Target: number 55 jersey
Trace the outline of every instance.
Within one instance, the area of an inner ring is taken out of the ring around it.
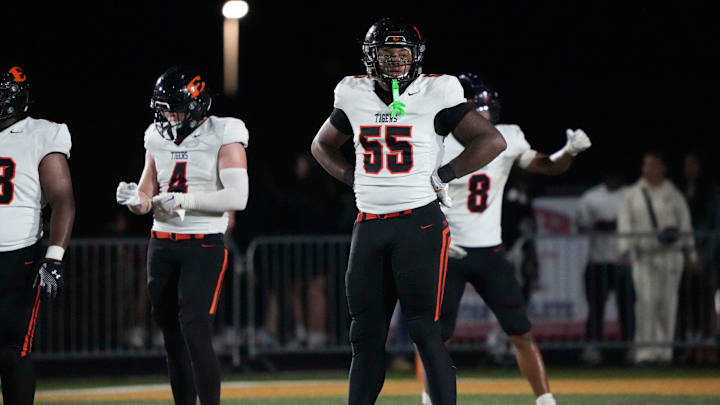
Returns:
[[[41,211],[45,204],[40,183],[39,166],[44,157],[51,153],[61,153],[69,158],[71,146],[70,134],[66,125],[27,117],[0,131],[0,252],[12,251],[32,245],[42,237],[42,226]]]
[[[530,146],[519,126],[499,124],[495,127],[503,136],[507,144],[506,150],[484,167],[474,172],[451,181],[449,185],[451,199],[453,203],[451,208],[442,207],[448,221],[454,242],[463,247],[487,247],[496,246],[502,243],[501,232],[501,222],[503,191],[514,163],[525,152],[530,150]],[[453,159],[463,151],[465,147],[452,135],[446,138],[443,164]]]
[[[223,188],[219,178],[218,159],[218,152],[223,145],[239,142],[247,148],[249,135],[244,122],[235,118],[210,116],[178,145],[160,135],[155,125],[151,124],[145,132],[145,148],[153,157],[156,165],[159,193],[193,193],[214,192]],[[177,215],[165,216],[155,212],[153,230],[162,232],[203,234],[224,233],[227,227],[227,213],[216,213],[193,210],[187,210],[184,220]]]
[[[435,200],[436,196],[430,182],[431,175],[441,162],[443,150],[443,137],[452,131],[467,111],[462,87],[456,77],[447,75],[421,75],[410,84],[400,96],[399,101],[405,104],[405,115],[391,116],[391,108],[383,102],[375,92],[375,82],[366,76],[347,76],[335,88],[334,112],[331,121],[342,132],[353,135],[355,150],[354,190],[358,209],[363,212],[375,214],[385,214],[423,206]],[[342,110],[347,119],[337,120],[337,110]]]

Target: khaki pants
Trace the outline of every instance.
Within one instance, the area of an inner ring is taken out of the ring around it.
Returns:
[[[635,361],[653,361],[670,362],[672,358],[672,345],[675,329],[678,288],[682,273],[684,257],[682,253],[675,250],[640,254],[633,258],[632,266],[636,297],[635,310],[636,314],[635,353]],[[663,344],[668,346],[655,346],[659,344]]]

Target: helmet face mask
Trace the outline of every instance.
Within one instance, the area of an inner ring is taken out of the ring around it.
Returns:
[[[154,113],[156,128],[163,138],[167,139],[179,144],[197,128],[207,116],[212,103],[211,97],[205,90],[206,84],[200,75],[180,67],[176,66],[169,69],[157,80],[151,101],[150,106]]]
[[[14,66],[4,72],[0,73],[0,120],[4,120],[16,116],[24,114],[27,110],[30,102],[29,91],[29,82],[22,68]]]
[[[368,75],[372,78],[383,83],[389,88],[393,79],[397,79],[401,87],[406,86],[422,73],[422,63],[425,50],[425,43],[416,27],[403,21],[387,18],[383,18],[370,27],[362,44],[363,59]]]

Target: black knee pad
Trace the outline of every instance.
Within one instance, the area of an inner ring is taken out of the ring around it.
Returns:
[[[456,323],[454,319],[442,319],[441,317],[440,322],[441,335],[443,342],[447,342],[454,334]]]
[[[352,348],[353,355],[356,355],[361,352],[379,351],[384,353],[387,333],[381,333],[377,324],[374,328],[367,324],[357,320],[353,320],[351,324],[349,336]]]
[[[525,334],[531,330],[531,324],[526,317],[518,317],[514,318],[511,318],[501,324],[503,331],[509,336],[519,336]]]
[[[421,318],[407,319],[408,332],[413,342],[418,345],[423,344],[432,338],[436,338],[440,339],[441,334],[440,325],[429,318],[425,317]]]
[[[22,359],[21,354],[21,348],[13,345],[6,345],[1,347],[0,348],[0,372],[5,372],[10,369],[14,367],[14,365]],[[28,355],[25,357],[29,357],[29,353]]]

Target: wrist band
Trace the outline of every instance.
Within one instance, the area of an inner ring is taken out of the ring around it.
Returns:
[[[55,245],[50,245],[52,246],[49,246],[46,252],[46,258],[52,259],[60,261],[64,258],[63,257],[65,249],[59,246]]]
[[[437,169],[438,176],[443,183],[447,183],[456,178],[458,178],[457,177],[451,165],[449,163]]]

